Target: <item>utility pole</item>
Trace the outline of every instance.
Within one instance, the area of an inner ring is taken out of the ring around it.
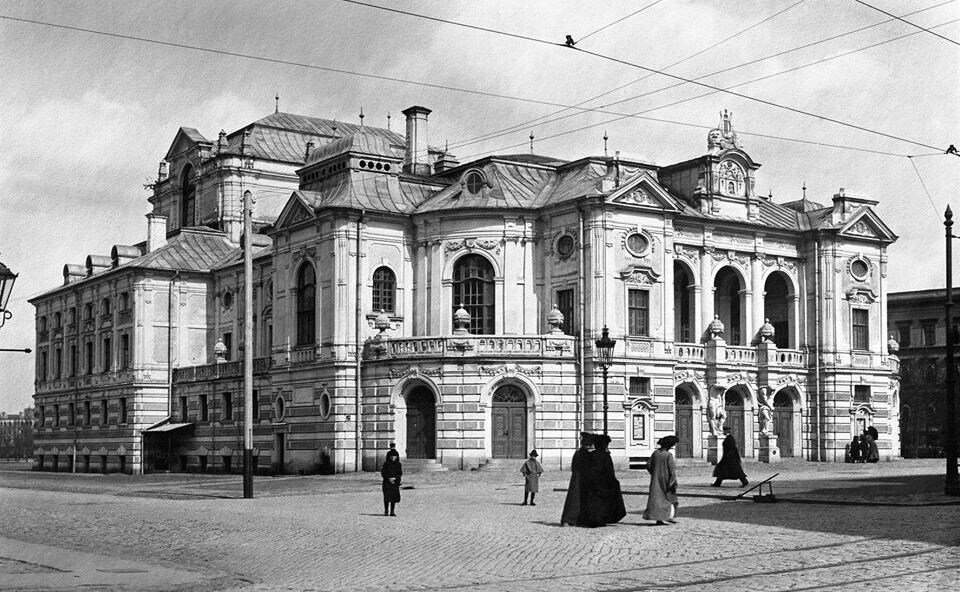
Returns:
[[[243,499],[253,498],[253,360],[254,355],[253,332],[253,284],[252,253],[253,247],[252,224],[252,193],[248,190],[243,193],[243,233],[244,319],[243,324],[244,332],[243,367],[244,402]]]
[[[952,308],[953,289],[952,282],[952,239],[957,237],[952,235],[953,217],[952,212],[948,204],[944,215],[946,260],[946,297],[944,306],[946,317],[946,395],[944,442],[944,448],[946,459],[945,495],[960,495],[960,481],[957,464],[958,456],[956,424],[956,369],[954,365],[954,342]]]

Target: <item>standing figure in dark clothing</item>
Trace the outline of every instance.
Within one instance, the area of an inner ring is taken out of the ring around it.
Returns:
[[[878,431],[876,427],[872,425],[867,427],[866,431],[871,437],[874,442],[879,441],[879,435]]]
[[[858,463],[862,462],[860,443],[860,436],[854,436],[849,448],[850,458],[850,462],[854,463]]]
[[[869,433],[865,430],[860,437],[860,441],[859,445],[860,449],[860,462],[868,462],[868,458],[870,454]]]
[[[571,461],[571,477],[567,492],[561,519],[561,526],[568,525],[582,525],[581,515],[585,510],[585,502],[588,490],[592,488],[593,476],[591,452],[590,450],[593,445],[594,438],[593,434],[586,432],[581,432],[580,448],[574,454]]]
[[[879,456],[878,447],[874,439],[869,432],[863,437],[866,442],[867,453],[864,461],[868,463],[875,463],[879,462]]]
[[[381,473],[383,480],[382,488],[383,492],[384,511],[384,515],[395,516],[395,505],[400,502],[400,489],[402,473],[402,468],[398,453],[395,449],[391,449],[387,454]]]
[[[742,486],[747,486],[749,482],[743,469],[737,444],[735,439],[732,435],[729,427],[724,427],[723,432],[726,436],[722,444],[723,450],[721,459],[716,466],[712,474],[716,479],[711,486],[720,487],[724,479],[736,479],[740,480]]]
[[[620,483],[616,477],[614,465],[608,448],[611,441],[610,437],[604,434],[595,437],[595,449],[590,455],[594,459],[593,464],[595,475],[593,491],[587,502],[587,510],[585,522],[590,526],[600,526],[620,521],[626,514]]]

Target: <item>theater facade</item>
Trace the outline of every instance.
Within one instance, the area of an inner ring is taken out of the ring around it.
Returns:
[[[502,459],[522,459],[534,447],[547,467],[567,467],[581,430],[601,431],[607,419],[614,457],[623,465],[647,458],[662,435],[678,435],[677,456],[695,462],[715,459],[719,429],[730,426],[746,459],[843,461],[845,445],[868,425],[878,428],[881,458],[899,453],[897,358],[887,350],[887,249],[897,238],[872,209],[877,202],[841,188],[831,196],[776,201],[755,191],[759,165],[743,148],[727,112],[694,158],[665,166],[604,155],[564,160],[533,154],[498,154],[465,163],[427,143],[428,108],[405,109],[405,132],[276,112],[213,142],[192,128],[181,128],[161,163],[150,199],[147,240],[64,266],[64,283],[31,300],[37,310],[37,469],[92,471],[238,471],[243,447],[242,357],[254,355],[254,438],[258,472],[338,472],[377,469],[392,442],[408,464],[469,470]],[[248,190],[254,199],[255,236],[241,241],[241,199]],[[241,248],[254,249],[253,302],[244,302]],[[595,343],[605,326],[615,343],[605,380]],[[242,342],[245,307],[253,307],[254,343]]]

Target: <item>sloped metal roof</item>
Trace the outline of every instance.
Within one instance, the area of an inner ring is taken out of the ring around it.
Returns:
[[[355,171],[348,171],[323,180],[317,190],[298,190],[296,193],[316,210],[332,207],[345,207],[372,211],[403,214],[411,213],[436,187],[403,181],[399,176],[389,174]]]
[[[390,144],[385,138],[374,134],[358,133],[331,141],[313,152],[307,160],[308,163],[318,162],[335,156],[349,152],[371,155],[384,156],[395,158],[403,158],[405,150]]]
[[[143,256],[125,263],[121,268],[135,267],[187,271],[209,271],[238,247],[228,240],[222,232],[201,228],[188,227],[180,230],[179,234],[170,238],[165,245]]]

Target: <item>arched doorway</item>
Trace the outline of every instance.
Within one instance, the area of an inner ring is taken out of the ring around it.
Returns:
[[[746,428],[747,426],[745,408],[745,395],[743,391],[743,387],[738,386],[730,388],[726,391],[724,399],[726,415],[725,426],[731,428],[731,433],[736,440],[740,449],[741,455],[746,456],[746,451],[748,448],[746,438]]]
[[[789,280],[783,272],[775,271],[767,277],[764,287],[764,316],[774,328],[775,332],[774,338],[777,348],[785,349],[792,347],[793,340],[791,320],[793,316],[794,296],[791,292]]]
[[[491,450],[493,458],[527,458],[527,410],[525,393],[519,388],[513,385],[503,385],[496,389],[492,398],[491,421]]]
[[[686,385],[678,385],[675,390],[675,423],[676,435],[679,440],[676,449],[676,458],[694,458],[694,439],[696,432],[694,428],[694,404],[696,397]]]
[[[697,339],[694,320],[695,316],[694,309],[695,303],[694,292],[695,282],[692,275],[688,270],[687,266],[675,260],[673,264],[674,272],[674,341],[680,343],[695,343]]]
[[[794,406],[793,399],[787,389],[780,389],[773,398],[773,426],[774,432],[777,436],[777,442],[780,452],[780,457],[795,457],[794,442]]]
[[[714,307],[715,313],[725,325],[725,341],[731,345],[744,345],[744,332],[746,320],[744,296],[745,285],[741,278],[740,274],[731,267],[725,266],[716,274],[714,285]]]
[[[431,459],[436,457],[436,403],[432,392],[425,387],[416,387],[407,397],[406,420],[406,458],[418,458]]]

